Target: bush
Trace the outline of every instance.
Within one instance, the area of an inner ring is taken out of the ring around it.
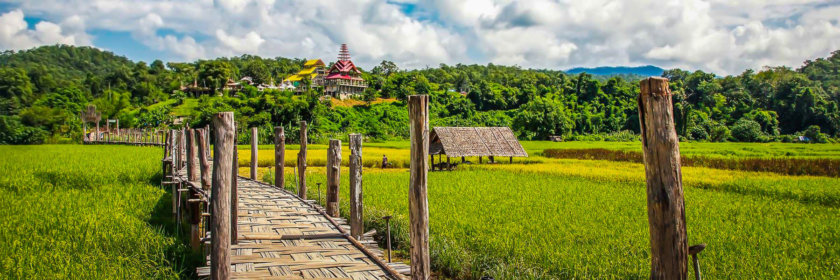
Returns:
[[[825,133],[821,133],[820,127],[815,125],[811,125],[803,132],[804,136],[810,138],[811,143],[826,143],[828,142],[828,138]]]
[[[743,118],[739,120],[732,126],[731,133],[732,136],[735,140],[743,142],[763,142],[766,138],[762,131],[759,123],[754,121],[747,118]]]
[[[711,131],[710,140],[714,142],[723,142],[730,138],[731,137],[731,133],[729,128],[724,125],[717,125],[713,127],[712,127]]]
[[[688,138],[692,140],[706,140],[709,138],[709,134],[707,132],[703,127],[699,126],[694,126],[689,129],[688,134]]]

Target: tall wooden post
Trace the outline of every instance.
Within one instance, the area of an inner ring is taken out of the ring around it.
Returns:
[[[216,143],[214,150],[214,154],[211,199],[213,217],[211,227],[211,279],[218,280],[225,280],[230,278],[231,261],[229,256],[231,244],[231,221],[230,217],[231,209],[231,182],[236,179],[231,177],[232,161],[232,153],[235,148],[234,141],[234,117],[233,112],[223,112],[215,114],[213,121]]]
[[[339,217],[340,213],[339,208],[339,195],[340,175],[341,153],[341,141],[336,139],[330,139],[327,154],[327,197],[326,210],[327,214],[333,217]]]
[[[285,159],[285,137],[284,128],[281,126],[275,126],[274,129],[275,157],[275,165],[274,163],[275,171],[274,182],[276,187],[281,188],[285,188],[285,179],[284,175]]]
[[[188,197],[194,202],[189,203],[187,208],[189,212],[190,232],[190,243],[193,251],[199,251],[201,248],[200,233],[199,222],[200,224],[201,214],[200,205],[198,201],[200,194],[192,188],[190,188]],[[198,151],[196,138],[194,129],[188,129],[187,132],[187,161],[188,181],[195,183],[200,183],[200,172],[198,158]]]
[[[349,180],[350,202],[350,218],[349,222],[351,229],[351,236],[360,240],[364,230],[363,217],[363,198],[362,175],[362,134],[349,134],[349,140],[350,155],[349,162]]]
[[[305,173],[307,165],[306,161],[307,155],[307,125],[306,121],[300,121],[300,151],[298,155],[298,165],[299,187],[298,194],[300,198],[305,199],[307,198],[306,174]]]
[[[180,147],[181,161],[182,165],[179,168],[183,167],[183,163],[184,165],[186,161],[186,144],[185,146],[186,140],[186,132],[187,128],[183,128],[182,127],[180,136],[181,140],[180,143],[182,143]]]
[[[106,142],[110,142],[111,140],[110,119],[107,121],[106,122],[106,128],[107,132],[106,137]]]
[[[678,137],[674,126],[672,96],[666,78],[652,77],[641,81],[641,90],[638,100],[640,124],[646,174],[649,228],[651,247],[651,279],[687,279],[688,251],[685,216]]]
[[[199,153],[198,151],[200,169],[201,177],[201,185],[203,190],[209,190],[211,185],[212,176],[210,163],[208,158],[206,155],[209,147],[207,144],[206,140],[209,136],[208,131],[204,129],[197,130],[197,134],[199,147]]]
[[[180,161],[180,151],[178,142],[180,138],[177,130],[170,130],[170,156],[172,161],[171,170],[173,182],[176,176],[178,176],[177,172],[178,173]],[[178,184],[172,184],[171,193],[172,191],[172,210],[173,214],[177,214],[178,194]]]
[[[209,147],[210,148],[211,147],[210,140],[210,128],[209,124],[205,126],[204,130],[207,136],[205,140],[206,141],[206,145],[208,148],[208,150],[206,152],[206,157],[210,158],[209,157],[211,156]]]
[[[99,139],[100,121],[98,120],[97,119],[96,126],[96,130],[94,138],[95,140],[93,141],[97,142],[99,141]]]
[[[234,164],[233,168],[232,173],[233,180],[231,186],[231,193],[230,197],[231,211],[230,218],[232,227],[231,228],[231,236],[230,236],[232,244],[237,244],[238,232],[237,223],[238,225],[238,215],[237,211],[238,207],[238,173],[239,165],[238,167],[239,157],[238,148],[234,143],[233,150],[233,160]],[[234,139],[236,139],[236,130],[234,127]]]
[[[427,191],[427,179],[429,162],[425,156],[429,154],[428,101],[428,95],[413,95],[408,97],[408,106],[410,126],[410,161],[409,209],[410,215],[410,251],[411,279],[430,279],[429,232],[429,221]]]
[[[251,127],[251,161],[250,178],[253,180],[257,180],[258,153],[258,131],[257,127]]]

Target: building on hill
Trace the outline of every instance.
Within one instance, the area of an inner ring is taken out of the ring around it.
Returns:
[[[324,86],[324,78],[326,71],[326,64],[320,59],[312,59],[305,62],[302,70],[297,73],[286,78],[282,83],[280,87],[282,89],[290,89],[299,92],[305,91],[312,87]],[[309,79],[309,87],[306,86],[308,85],[303,81]]]
[[[353,63],[350,58],[350,54],[346,44],[342,44],[338,57],[338,61],[331,66],[325,78],[324,87],[325,94],[334,98],[343,99],[353,95],[357,95],[363,93],[368,84],[361,76],[361,72]]]

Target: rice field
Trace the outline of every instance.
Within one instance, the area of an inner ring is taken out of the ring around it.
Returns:
[[[190,255],[189,250],[173,231],[170,195],[159,187],[161,150],[157,148],[119,146],[43,145],[39,146],[0,146],[0,171],[0,270],[0,279],[176,279],[191,276],[195,263],[202,260]]]
[[[649,241],[645,189],[644,166],[638,163],[597,160],[555,159],[536,156],[531,163],[464,165],[454,172],[431,172],[429,178],[430,230],[433,267],[447,276],[462,279],[475,279],[487,275],[500,279],[645,279],[649,273]],[[707,243],[708,247],[701,255],[701,270],[707,279],[838,279],[840,275],[840,179],[816,176],[792,176],[773,173],[726,170],[701,167],[683,167],[689,244]],[[383,233],[385,224],[377,217],[393,215],[396,250],[404,255],[408,251],[407,169],[366,168],[364,178],[365,219],[367,225]],[[325,182],[323,166],[308,167],[309,198],[318,199],[315,183]],[[755,149],[796,151],[801,157],[820,157],[820,146],[790,147],[771,146]],[[349,215],[346,167],[342,174],[342,215]],[[401,143],[367,144],[362,153],[367,156],[370,149],[401,149]],[[525,142],[532,150],[556,144]],[[287,186],[294,186],[293,176],[287,176]],[[727,145],[721,149],[737,150],[736,146]],[[265,173],[264,180],[271,181],[271,175]],[[320,192],[325,197],[324,183]]]

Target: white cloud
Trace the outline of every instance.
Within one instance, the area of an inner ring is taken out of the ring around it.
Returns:
[[[383,59],[395,61],[403,68],[415,68],[446,63],[484,63],[515,64],[525,67],[560,69],[582,66],[655,64],[660,66],[707,70],[722,74],[738,74],[746,68],[759,68],[766,65],[786,65],[797,67],[803,60],[827,55],[840,47],[840,4],[822,0],[772,0],[768,1],[686,0],[581,1],[565,0],[433,0],[429,1],[399,0],[397,5],[375,0],[332,1],[324,0],[286,1],[264,0],[202,0],[183,2],[148,0],[113,1],[105,0],[44,0],[19,2],[19,9],[0,16],[0,43],[3,48],[17,48],[60,42],[83,44],[91,42],[83,30],[98,29],[128,32],[142,44],[184,60],[235,55],[246,53],[270,57],[278,56],[335,59],[339,44],[348,42],[357,64],[370,68]],[[46,19],[46,23],[29,28],[23,20],[23,11]],[[412,13],[404,14],[398,5],[415,5]]]
[[[24,14],[22,10],[13,10],[0,15],[0,49],[15,50],[19,50],[31,48],[37,46],[55,44],[84,45],[89,44],[89,38],[83,31],[79,34],[79,26],[83,26],[83,22],[77,18],[69,18],[64,22],[69,28],[64,32],[61,25],[46,21],[42,21],[36,24],[33,30],[29,28],[27,23],[24,19]]]

